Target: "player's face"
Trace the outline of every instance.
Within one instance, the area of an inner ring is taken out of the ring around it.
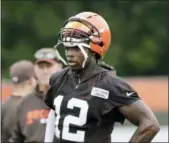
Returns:
[[[65,53],[67,60],[68,65],[73,69],[81,69],[83,61],[84,61],[84,56],[79,47],[75,46],[77,47],[65,47]],[[84,48],[84,49],[88,54],[88,52],[87,48]]]
[[[49,80],[52,74],[54,74],[56,72],[60,71],[62,69],[62,65],[61,64],[56,62],[54,63],[43,62],[39,62],[39,63],[35,65],[35,72],[39,83],[42,84],[47,84],[47,85],[49,84]]]

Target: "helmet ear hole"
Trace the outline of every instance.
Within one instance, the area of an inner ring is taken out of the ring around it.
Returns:
[[[103,41],[102,43],[101,41],[99,44],[100,47],[103,47],[104,45]]]

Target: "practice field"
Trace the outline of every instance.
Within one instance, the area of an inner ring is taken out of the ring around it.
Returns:
[[[126,128],[125,126],[123,127],[124,126],[120,127],[119,126],[115,128],[113,133],[111,137],[112,137],[112,142],[128,142],[134,132],[136,128],[134,127],[127,126]],[[153,142],[168,142],[168,126],[161,126],[161,128],[159,132],[153,140]]]

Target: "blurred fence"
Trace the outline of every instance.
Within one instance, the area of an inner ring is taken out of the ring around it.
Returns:
[[[151,107],[153,111],[158,112],[167,112],[168,110],[168,77],[166,76],[158,76],[154,77],[143,77],[125,78],[125,79],[128,83],[134,87],[141,97],[145,102],[146,103]]]
[[[113,143],[114,142],[128,142],[132,136],[136,129],[136,127],[126,126],[128,127],[124,126],[120,126],[122,127],[116,127],[113,132],[111,138]],[[168,126],[161,126],[161,128],[159,132],[157,134],[152,141],[153,142],[168,142]]]

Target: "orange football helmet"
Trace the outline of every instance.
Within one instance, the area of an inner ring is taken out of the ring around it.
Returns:
[[[96,53],[101,57],[99,58],[103,58],[110,45],[111,41],[111,33],[109,27],[107,23],[103,17],[95,13],[91,12],[83,12],[71,17],[66,21],[58,36],[58,43],[62,43],[66,45],[67,46],[73,46],[81,44],[83,47],[87,47],[88,48],[92,51]]]

